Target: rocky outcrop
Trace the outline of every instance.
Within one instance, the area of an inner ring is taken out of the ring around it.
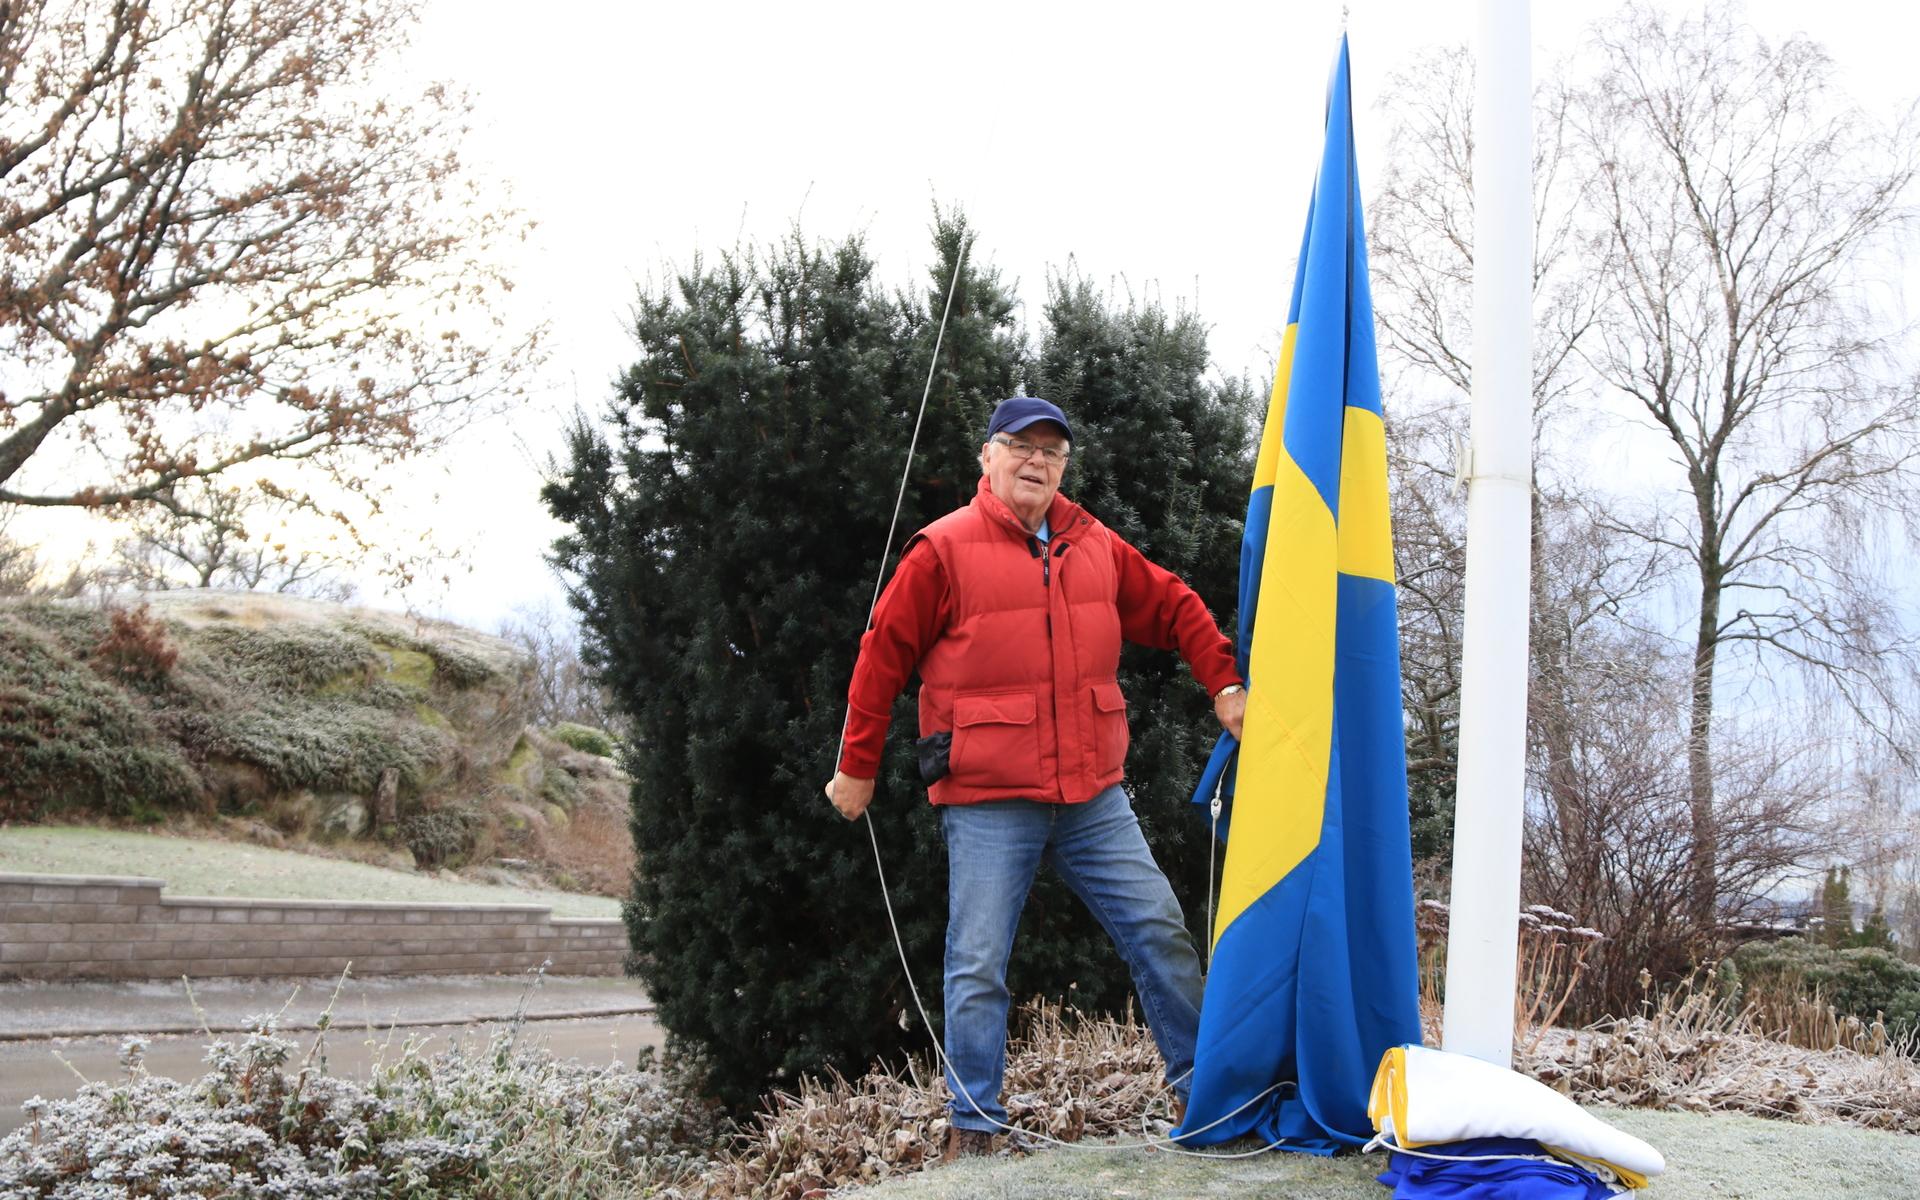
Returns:
[[[430,867],[475,864],[504,856],[542,863],[575,829],[575,812],[584,804],[599,812],[599,827],[624,825],[626,781],[609,759],[571,748],[531,727],[535,704],[534,664],[513,644],[454,624],[284,595],[186,589],[128,597],[108,605],[0,604],[0,660],[28,655],[47,704],[0,706],[0,756],[19,755],[14,794],[0,781],[0,815],[94,808],[115,817],[187,806],[292,840],[376,842]],[[112,730],[83,729],[76,715],[101,708],[103,695],[116,715]],[[150,777],[166,780],[164,794],[144,790]],[[618,863],[598,875],[620,883]],[[138,604],[147,612],[131,623],[124,616]]]

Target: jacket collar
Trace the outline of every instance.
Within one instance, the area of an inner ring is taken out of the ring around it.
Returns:
[[[976,495],[972,503],[992,525],[1006,529],[1011,535],[1023,540],[1031,536],[1024,525],[1005,502],[992,493],[988,478],[983,474],[978,481]],[[1055,538],[1076,535],[1078,526],[1090,523],[1091,519],[1080,506],[1057,491],[1047,513],[1047,523]]]

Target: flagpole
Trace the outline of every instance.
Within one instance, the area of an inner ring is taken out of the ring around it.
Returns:
[[[1474,325],[1461,711],[1443,1040],[1444,1049],[1509,1067],[1513,1043],[1526,719],[1531,483],[1531,45],[1529,0],[1479,0],[1474,118]]]

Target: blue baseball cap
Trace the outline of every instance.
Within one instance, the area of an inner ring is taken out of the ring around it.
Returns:
[[[1073,433],[1065,415],[1060,408],[1048,401],[1036,397],[1017,396],[1001,401],[996,407],[991,417],[987,433],[988,439],[1000,432],[1013,433],[1018,432],[1039,421],[1053,421],[1061,427],[1070,443],[1074,440]]]

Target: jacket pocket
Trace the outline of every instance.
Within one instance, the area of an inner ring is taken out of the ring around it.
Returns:
[[[1037,794],[1041,789],[1040,753],[1036,699],[1032,692],[999,692],[956,696],[954,706],[954,735],[950,757],[951,778],[958,786],[1019,789]]]
[[[1095,773],[1102,778],[1114,772],[1123,770],[1126,756],[1130,743],[1130,731],[1127,719],[1125,695],[1117,682],[1102,682],[1093,684],[1091,690],[1095,744]]]

